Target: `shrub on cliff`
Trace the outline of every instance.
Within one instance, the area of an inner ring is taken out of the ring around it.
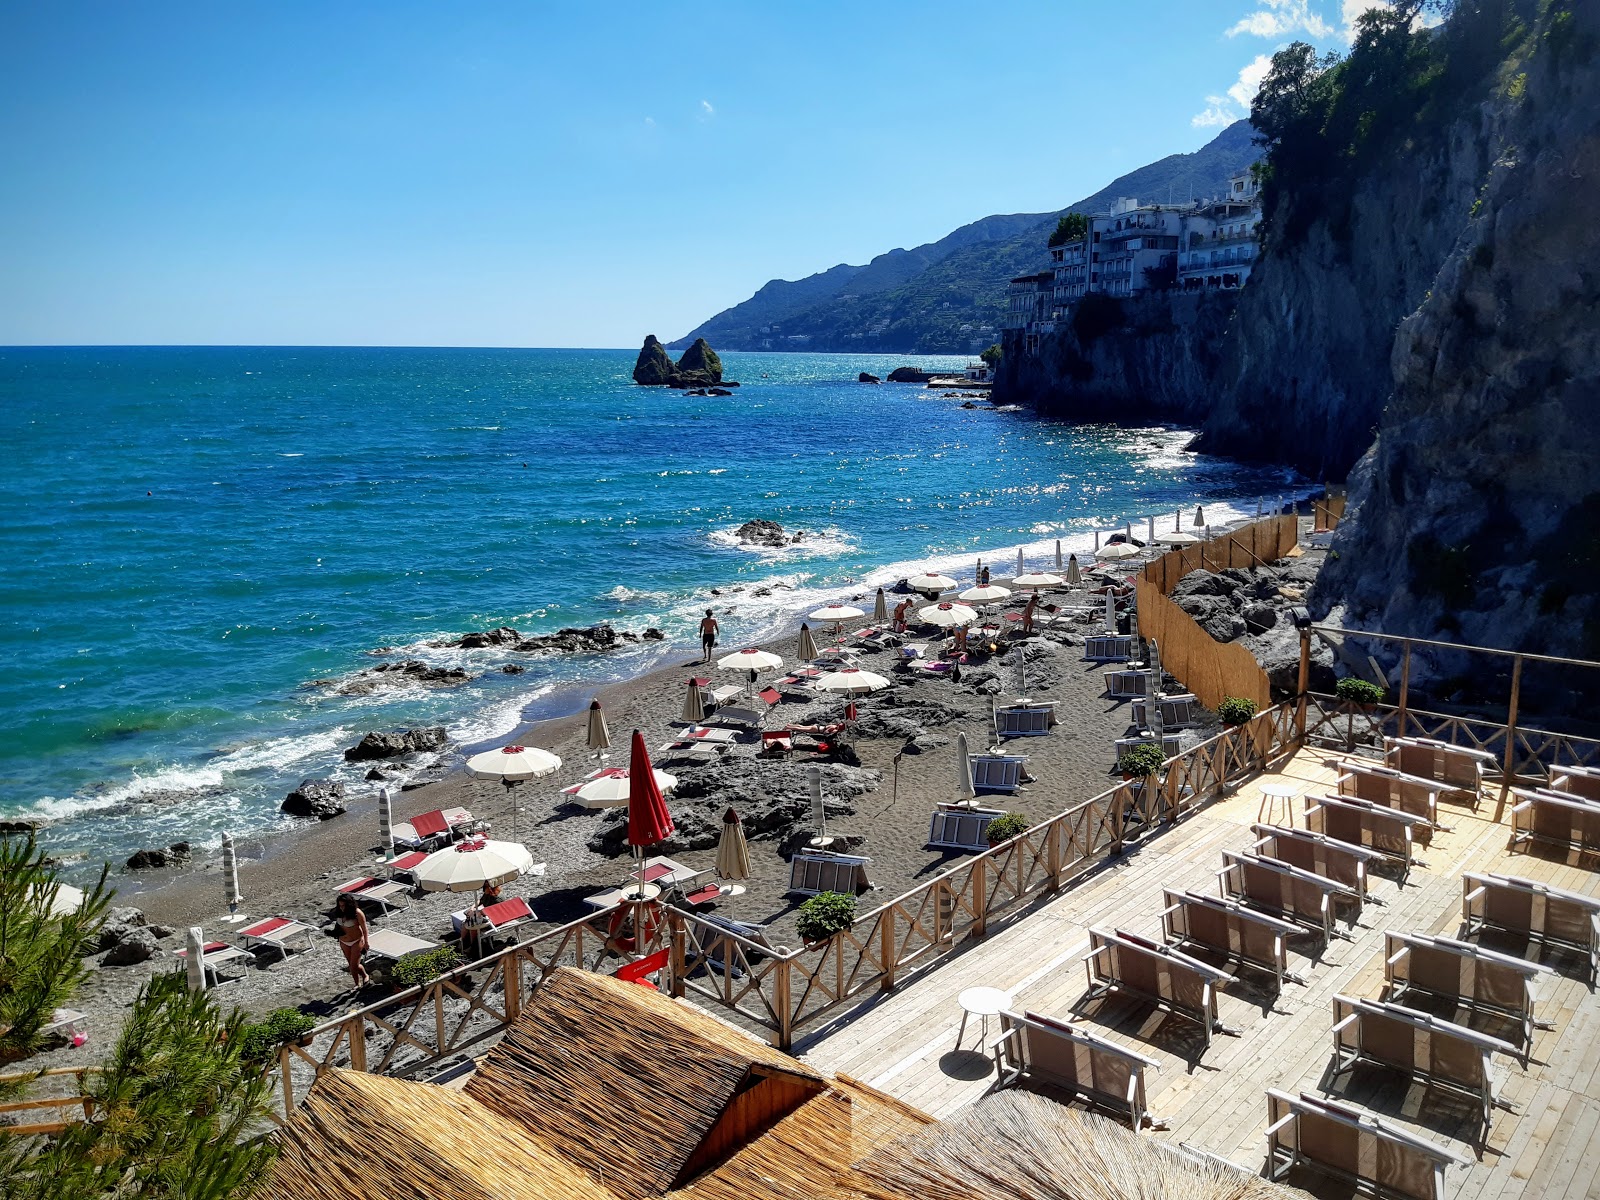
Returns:
[[[1003,357],[1003,350],[999,343],[994,343],[980,353],[980,359],[992,369],[997,369]]]

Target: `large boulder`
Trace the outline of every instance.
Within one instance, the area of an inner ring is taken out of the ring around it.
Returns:
[[[703,338],[699,338],[687,349],[677,362],[676,371],[681,379],[693,379],[695,385],[721,384],[723,371],[721,359]]]
[[[864,383],[875,384],[881,383],[881,379],[876,375],[863,371],[858,374],[858,382]]]
[[[188,842],[178,842],[164,849],[158,848],[142,849],[134,853],[125,863],[128,870],[159,869],[180,865],[190,858],[191,848]]]
[[[801,542],[805,536],[803,531],[796,531],[793,535],[788,534],[780,524],[770,520],[757,518],[746,522],[736,530],[736,536],[746,544],[780,547]]]
[[[355,746],[344,751],[345,761],[358,762],[400,757],[408,754],[442,749],[449,742],[445,727],[430,727],[395,732],[369,733]]]
[[[161,951],[155,931],[147,927],[130,928],[107,952],[103,961],[105,965],[114,966],[130,965],[146,961],[160,955]]]
[[[927,383],[933,378],[933,374],[914,367],[897,367],[888,374],[887,379],[892,382]]]
[[[675,373],[674,364],[662,343],[653,334],[647,336],[638,357],[632,376],[637,384],[651,386],[670,384]]]
[[[455,648],[472,649],[492,647],[514,647],[522,640],[519,632],[511,627],[500,627],[487,631],[467,633],[454,643]]]
[[[330,780],[308,778],[286,796],[280,807],[281,811],[288,815],[325,821],[344,813],[347,809],[344,803],[345,789],[342,783]]]

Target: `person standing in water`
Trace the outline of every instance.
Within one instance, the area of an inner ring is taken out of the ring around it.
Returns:
[[[711,609],[707,609],[704,616],[699,625],[699,629],[703,650],[702,663],[708,663],[711,659],[711,652],[715,645],[719,631],[719,625]]]

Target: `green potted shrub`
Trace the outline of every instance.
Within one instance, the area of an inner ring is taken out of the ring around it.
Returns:
[[[1386,693],[1380,686],[1353,676],[1348,676],[1338,680],[1336,686],[1336,694],[1339,699],[1360,708],[1368,709],[1384,700]]]
[[[1223,698],[1217,708],[1217,714],[1224,725],[1232,727],[1244,725],[1254,718],[1258,710],[1257,704],[1249,698],[1228,696]]]
[[[1029,827],[1029,821],[1024,814],[1012,811],[991,820],[985,828],[985,835],[988,843],[991,848],[1010,840],[1026,832]]]
[[[409,954],[397,961],[390,970],[388,976],[390,984],[399,991],[429,981],[453,969],[462,962],[461,957],[453,947],[442,946],[432,950]]]
[[[317,1019],[295,1008],[283,1007],[274,1010],[260,1021],[245,1024],[240,1031],[240,1056],[244,1061],[263,1066],[274,1057],[279,1046],[292,1041],[307,1045],[309,1032],[317,1026]]]
[[[797,915],[797,927],[800,937],[810,946],[820,945],[853,926],[857,909],[856,896],[826,890],[800,904]]]
[[[1117,768],[1125,780],[1137,780],[1142,782],[1160,771],[1165,761],[1164,751],[1160,745],[1153,740],[1132,746],[1123,751],[1118,760]]]

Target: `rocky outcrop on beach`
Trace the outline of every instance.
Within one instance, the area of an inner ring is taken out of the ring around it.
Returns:
[[[135,852],[126,862],[126,868],[131,871],[166,868],[183,864],[189,860],[192,851],[191,844],[187,842],[176,842],[164,849],[160,848],[142,849]]]
[[[314,680],[311,686],[329,686],[337,695],[367,695],[386,687],[417,685],[436,687],[453,687],[469,682],[472,676],[464,669],[432,666],[419,660],[402,660],[380,664],[363,670],[342,680]]]
[[[366,734],[358,744],[343,751],[345,760],[351,762],[369,761],[394,758],[411,754],[442,749],[449,741],[445,727],[429,727],[393,732],[374,732]]]
[[[568,627],[551,634],[525,635],[510,627],[502,627],[484,632],[475,632],[431,643],[435,648],[462,649],[498,648],[524,653],[603,653],[623,643],[660,640],[664,637],[660,630],[651,628],[639,633],[629,630],[618,631],[607,622],[584,628]]]
[[[738,757],[705,766],[680,769],[678,786],[667,800],[677,831],[663,849],[665,853],[714,848],[721,834],[722,815],[730,806],[739,813],[748,837],[786,842],[797,836],[810,834],[811,804],[806,764]],[[848,816],[856,812],[852,801],[874,790],[883,779],[880,771],[833,763],[820,764],[824,802],[828,816]],[[625,809],[609,810],[588,842],[589,850],[612,857],[627,852]]]
[[[934,377],[932,373],[918,368],[906,366],[892,369],[886,378],[890,382],[897,382],[926,384]]]
[[[1237,641],[1251,652],[1267,675],[1275,695],[1286,697],[1297,693],[1300,637],[1288,610],[1303,605],[1322,568],[1321,557],[1282,560],[1256,568],[1232,568],[1217,572],[1197,569],[1178,582],[1170,598],[1217,642]],[[1334,682],[1332,653],[1322,639],[1312,639],[1312,677],[1310,683],[1313,690],[1330,691]]]
[[[304,818],[314,818],[320,821],[329,820],[346,812],[344,783],[332,780],[307,778],[286,796],[279,810],[287,815]]]
[[[792,544],[800,543],[805,537],[804,531],[798,530],[791,534],[785,531],[781,524],[770,520],[758,518],[745,522],[735,532],[741,543],[779,548]]]
[[[635,383],[646,386],[663,386],[688,389],[707,389],[719,384],[728,388],[740,386],[736,382],[723,380],[723,368],[720,358],[703,337],[687,348],[675,365],[661,342],[653,335],[647,335],[632,374]]]

